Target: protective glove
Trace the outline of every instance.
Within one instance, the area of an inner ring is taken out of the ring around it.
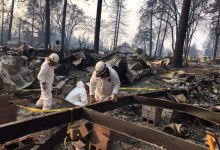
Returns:
[[[91,104],[96,102],[95,96],[94,95],[90,95],[90,104]]]
[[[117,94],[113,93],[110,98],[110,100],[114,101],[112,102],[117,102]]]
[[[43,90],[47,90],[46,82],[41,83],[42,85]]]
[[[208,130],[204,133],[206,133],[206,137],[204,138],[205,142],[205,145],[208,146],[209,146],[210,150],[212,149],[219,150],[220,149],[219,142],[219,134],[218,136],[215,132],[214,134],[214,131],[208,131]]]

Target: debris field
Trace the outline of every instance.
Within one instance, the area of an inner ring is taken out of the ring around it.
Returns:
[[[204,139],[212,132],[218,142],[220,118],[219,120],[220,104],[219,100],[220,92],[220,75],[219,68],[220,64],[204,61],[189,61],[189,66],[181,69],[173,68],[170,65],[171,58],[157,59],[149,59],[147,55],[128,47],[121,46],[111,53],[101,56],[86,50],[58,53],[60,57],[60,63],[55,66],[55,80],[53,84],[53,100],[52,109],[48,111],[43,111],[35,107],[35,103],[39,99],[40,93],[39,81],[36,79],[41,65],[45,58],[54,51],[45,51],[29,48],[24,52],[15,51],[2,52],[0,60],[1,73],[0,88],[0,148],[5,150],[18,149],[66,149],[70,150],[74,149],[105,150],[131,150],[188,149],[209,149]],[[64,99],[76,85],[77,81],[89,82],[96,63],[101,60],[109,64],[117,71],[121,82],[120,92],[117,102],[108,101],[98,102],[81,107],[75,106]]]

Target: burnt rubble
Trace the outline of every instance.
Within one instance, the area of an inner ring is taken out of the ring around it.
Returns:
[[[6,96],[4,104],[0,102],[0,112],[9,107],[13,107],[11,118],[4,117],[0,118],[3,123],[14,121],[12,123],[0,125],[0,134],[5,136],[0,138],[0,143],[2,147],[6,149],[13,145],[17,145],[17,148],[22,146],[27,148],[44,149],[50,146],[60,149],[67,146],[70,149],[78,148],[85,149],[116,149],[131,149],[135,148],[140,149],[169,149],[206,149],[203,139],[206,135],[207,128],[212,129],[216,134],[219,133],[219,126],[220,122],[218,117],[220,109],[219,96],[219,89],[220,77],[216,65],[202,66],[192,62],[188,68],[178,70],[169,66],[171,58],[151,60],[145,55],[134,49],[126,47],[120,47],[109,54],[99,57],[94,53],[82,50],[67,52],[58,52],[61,59],[55,70],[55,79],[53,91],[54,99],[52,109],[64,109],[66,110],[50,113],[33,112],[27,108],[32,108],[39,96],[40,91],[38,82],[36,78],[38,72],[41,64],[45,58],[54,51],[37,50],[32,48],[27,48],[24,52],[21,47],[16,50],[12,50],[6,53],[2,51],[1,60],[1,82],[0,87],[2,96]],[[109,101],[88,105],[82,108],[74,106],[63,100],[67,95],[75,86],[78,81],[82,81],[89,82],[95,63],[101,60],[108,63],[117,71],[122,83],[118,102],[114,103]],[[20,131],[14,135],[15,129]],[[62,144],[64,140],[66,138],[66,145]],[[17,111],[17,116],[12,114]],[[25,136],[30,133],[32,136]],[[37,121],[40,125],[36,126]],[[58,142],[54,144],[53,140]],[[43,139],[43,135],[47,135]]]

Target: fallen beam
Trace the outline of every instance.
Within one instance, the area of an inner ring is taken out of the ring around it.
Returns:
[[[82,108],[78,108],[71,111],[60,112],[56,113],[52,113],[41,116],[34,117],[34,118],[17,121],[6,124],[0,125],[0,135],[4,135],[5,136],[0,136],[0,144],[5,142],[10,141],[23,136],[36,132],[48,129],[54,127],[63,123],[66,123],[72,121],[80,120],[81,118],[81,114],[83,113],[83,109]],[[131,104],[133,96],[126,96],[118,99],[118,102],[106,101],[101,103],[97,103],[86,107],[99,111],[104,112],[112,110],[126,105]]]
[[[48,129],[59,125],[63,123],[67,123],[71,121],[81,120],[79,119],[81,119],[82,109],[83,108],[77,108],[79,109],[70,110],[62,112],[52,113],[35,117],[36,118],[22,120],[0,125],[0,144],[1,144],[7,141],[10,141],[17,138],[36,132]]]
[[[117,102],[115,102],[108,100],[110,101],[105,101],[100,103],[96,103],[92,105],[87,106],[87,108],[95,110],[101,112],[105,112],[109,111],[122,107],[126,105],[132,104],[133,102],[133,96],[122,96],[118,98]]]
[[[197,150],[207,150],[207,148],[201,146],[196,144],[191,143],[182,139],[175,137],[159,131],[155,130],[151,128],[139,126],[135,124],[104,114],[87,108],[84,108],[85,112],[83,116],[83,118],[84,118],[90,121],[97,123],[110,129],[121,134],[135,138],[142,141],[149,142],[170,150],[184,150],[188,149]]]
[[[188,92],[185,90],[179,90],[173,89],[175,90],[168,89],[167,90],[159,91],[152,91],[144,93],[138,94],[137,93],[138,96],[151,97],[164,97],[165,96],[167,92],[171,93],[175,95],[178,94],[183,94],[181,93],[185,94]]]
[[[167,100],[155,98],[152,98],[140,96],[134,96],[133,101],[133,103],[137,103],[147,105],[159,107],[170,109],[185,113],[195,116],[202,119],[206,120],[215,124],[220,125],[220,116],[219,118],[220,113],[218,113],[199,107],[193,106],[189,104],[177,103],[172,102]]]
[[[36,145],[37,142],[38,144],[38,140],[34,137],[36,136],[29,135],[27,136],[25,136],[11,141],[7,142],[2,145],[0,145],[0,149],[3,150],[15,149],[18,150],[18,149],[21,150],[26,150],[30,149]]]
[[[53,133],[53,134],[47,137],[46,138],[43,143],[38,143],[40,144],[35,146],[31,149],[34,150],[45,150],[54,149],[54,148],[57,144],[62,143],[67,134],[67,124],[63,124],[60,126],[56,128],[58,129],[54,132]]]
[[[82,119],[86,119],[95,123],[97,123],[125,135],[132,136],[135,138],[162,146],[164,145],[167,149],[177,148],[181,150],[181,146],[185,149],[199,149],[203,150],[205,148],[175,137],[156,130],[144,127],[141,127],[132,123],[115,118],[102,113],[108,111],[125,106],[131,104],[135,103],[148,105],[166,108],[175,110],[187,113],[187,112],[196,116],[202,117],[206,113],[212,117],[213,113],[215,117],[211,120],[218,124],[218,118],[216,118],[216,113],[209,111],[205,109],[185,104],[181,104],[175,103],[169,101],[153,98],[148,98],[140,96],[124,96],[119,98],[117,102],[107,101],[91,105],[84,108],[79,108],[62,112],[52,113],[35,117],[31,119],[22,120],[6,124],[0,125],[0,144],[32,133],[48,129],[59,125],[65,123]],[[197,112],[194,110],[199,110],[202,112]]]

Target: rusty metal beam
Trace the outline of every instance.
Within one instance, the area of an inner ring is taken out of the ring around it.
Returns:
[[[0,125],[0,135],[4,135],[5,136],[0,136],[0,144],[26,135],[29,134],[47,129],[54,127],[63,123],[65,123],[70,122],[72,117],[72,121],[80,120],[81,119],[81,115],[83,112],[82,108],[77,108],[79,109],[74,109],[73,111],[69,111],[54,113],[36,117],[31,119],[27,119],[13,122],[6,124]],[[132,103],[132,96],[125,96],[118,99],[118,102],[115,103],[111,101],[107,101],[88,106],[87,107],[98,111],[103,112],[109,111]]]
[[[184,149],[200,149],[202,150],[206,148],[188,142],[156,130],[139,126],[126,121],[124,121],[101,113],[108,111],[127,105],[131,104],[136,103],[154,106],[166,108],[175,110],[180,111],[198,116],[209,115],[212,117],[213,113],[215,117],[211,119],[215,122],[220,121],[216,117],[216,113],[208,111],[208,110],[192,106],[191,105],[174,103],[169,101],[153,98],[148,98],[141,96],[123,96],[118,99],[118,102],[107,101],[88,106],[84,108],[78,108],[71,111],[60,112],[56,113],[48,114],[40,116],[30,119],[18,121],[7,124],[0,125],[0,144],[23,136],[29,134],[51,128],[67,122],[79,120],[83,118],[88,120],[99,124],[109,128],[122,134],[131,136],[138,139],[142,140],[162,146],[164,145],[167,149],[177,148],[181,150],[181,147],[184,143]],[[198,112],[194,110],[201,110]]]
[[[38,143],[40,144],[35,146],[31,149],[34,150],[45,150],[54,149],[54,148],[57,144],[62,143],[67,134],[67,124],[62,124],[61,126],[57,127],[58,129],[49,136],[47,137],[46,138],[43,143]]]
[[[184,140],[167,134],[153,129],[151,128],[139,126],[130,122],[119,119],[87,108],[84,108],[85,112],[83,116],[84,118],[88,120],[99,124],[119,133],[128,136],[144,141],[152,143],[170,150],[184,150],[188,149],[197,150],[207,150],[207,148],[201,146]]]
[[[137,96],[152,97],[157,97],[161,96],[161,97],[166,95],[166,91],[167,92],[171,93],[175,95],[184,93],[185,94],[188,92],[185,90],[179,90],[173,89],[175,90],[170,90],[156,91],[152,91],[144,93],[138,94],[137,95]]]
[[[10,141],[17,138],[36,132],[44,130],[60,125],[60,124],[70,122],[71,120],[73,121],[80,120],[81,118],[82,110],[83,112],[82,108],[78,108],[71,111],[70,110],[68,111],[53,113],[48,114],[35,117],[36,118],[22,120],[13,122],[6,124],[0,125],[0,144],[3,143],[7,142],[5,141]]]
[[[120,97],[119,97],[117,102],[110,101],[106,101],[99,103],[94,104],[89,106],[87,106],[87,108],[95,110],[100,112],[104,112],[109,111],[122,107],[126,105],[132,104],[133,100],[133,96],[122,96]]]
[[[160,107],[175,110],[181,112],[182,112],[195,116],[213,123],[218,125],[220,124],[220,120],[219,113],[214,112],[203,108],[190,105],[191,104],[176,103],[166,100],[162,99],[145,97],[141,96],[134,96],[133,100],[135,104],[136,103],[147,105]]]

